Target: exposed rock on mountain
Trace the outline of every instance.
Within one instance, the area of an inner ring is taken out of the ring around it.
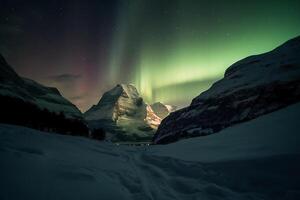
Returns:
[[[157,103],[152,104],[151,107],[155,114],[162,119],[163,119],[169,115],[170,113],[176,110],[176,106],[166,105],[160,102],[155,102]]]
[[[267,113],[280,109],[296,102],[300,101],[300,36],[287,42],[270,52],[263,54],[248,57],[234,64],[227,69],[223,78],[212,85],[210,89],[201,94],[192,101],[191,105],[187,107],[172,113],[162,121],[154,138],[154,143],[169,143],[186,137],[201,136],[215,133],[229,126],[256,118]]]
[[[109,91],[104,94],[97,105],[95,105],[84,114],[86,119],[88,120],[109,119],[113,121],[117,121],[124,116],[135,116],[136,118],[140,118],[145,119],[146,115],[146,110],[142,107],[145,107],[143,100],[139,95],[137,89],[132,85],[119,84],[115,87]]]
[[[46,87],[32,80],[25,78],[21,78],[7,63],[4,58],[0,54],[0,96],[7,96],[15,98],[21,99],[26,102],[29,102],[37,106],[42,109],[47,109],[52,112],[57,112],[55,113],[63,112],[67,118],[82,118],[82,115],[78,108],[62,96],[56,88]]]
[[[135,87],[130,84],[119,84],[109,91],[104,94],[97,105],[92,106],[84,115],[85,119],[89,122],[89,125],[93,128],[102,128],[106,130],[108,138],[114,141],[148,141],[152,138],[156,128],[160,123],[161,119],[157,116],[155,114],[150,106],[145,103]]]
[[[157,117],[157,113],[153,111],[153,110],[152,106],[148,105],[146,107],[147,113],[145,121],[147,122],[147,124],[151,125],[149,126],[156,130],[161,122],[162,118],[158,116]]]

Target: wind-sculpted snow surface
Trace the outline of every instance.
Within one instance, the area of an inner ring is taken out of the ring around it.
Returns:
[[[184,140],[168,145],[143,146],[139,147],[129,146],[119,146],[104,142],[100,142],[78,137],[72,137],[41,132],[26,128],[2,124],[0,126],[0,200],[24,199],[38,200],[45,199],[86,199],[117,200],[121,199],[146,200],[152,199],[173,200],[211,199],[215,200],[232,199],[242,200],[258,199],[283,200],[300,199],[300,145],[299,125],[300,113],[300,103],[258,118],[248,122],[225,129],[219,134]]]

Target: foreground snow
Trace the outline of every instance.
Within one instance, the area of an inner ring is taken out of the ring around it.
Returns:
[[[300,103],[284,109],[261,117],[246,123],[237,125],[207,137],[194,138],[163,146],[138,147],[118,146],[103,142],[93,141],[85,138],[65,136],[45,133],[26,128],[1,124],[0,129],[0,200],[13,199],[102,199],[134,199],[138,200],[149,199],[270,199],[300,199],[300,137],[299,133]]]

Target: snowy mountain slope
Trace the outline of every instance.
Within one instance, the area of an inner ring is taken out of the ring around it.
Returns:
[[[116,121],[121,117],[125,115],[132,116],[138,118],[145,118],[146,112],[143,106],[145,106],[143,101],[141,97],[139,96],[138,92],[134,86],[129,84],[120,84],[103,94],[98,104],[94,106],[85,113],[84,112],[85,119],[89,120],[110,119]]]
[[[215,200],[231,199],[236,200],[288,200],[300,198],[300,171],[300,137],[299,133],[300,104],[296,104],[245,123],[225,129],[220,133],[198,138],[190,139],[167,145],[146,146],[142,147],[119,146],[78,137],[72,137],[45,133],[26,128],[1,124],[0,129],[0,199],[4,200],[21,199],[50,199],[87,199],[91,200],[96,199],[110,200],[115,199],[125,199],[142,200],[151,199],[190,200],[194,199]]]
[[[109,133],[107,138],[116,141],[150,141],[154,134],[155,130],[162,120],[158,117],[157,117],[150,106],[145,103],[135,87],[130,84],[118,84],[118,85],[104,94],[97,105],[91,107],[84,115],[85,119],[89,122],[89,125],[93,128],[101,128],[105,129]]]
[[[13,97],[24,100],[24,101],[33,103],[42,109],[46,108],[50,111],[58,113],[62,111],[67,117],[72,118],[82,118],[82,115],[78,108],[62,96],[56,88],[46,87],[32,80],[25,78],[21,78],[6,62],[4,58],[0,54],[0,95]]]
[[[260,117],[253,120],[232,126],[225,129],[216,134],[213,134],[205,137],[191,138],[167,145],[158,145],[158,147],[154,146],[153,149],[154,154],[157,155],[172,157],[179,159],[203,162],[220,162],[222,161],[246,159],[280,155],[285,154],[296,154],[300,153],[300,134],[298,134],[300,129],[299,125],[300,113],[300,102],[280,110]]]
[[[165,119],[164,119],[159,127],[154,139],[154,143],[168,143],[183,138],[206,135],[218,132],[226,127],[242,122],[250,120],[267,113],[271,112],[300,101],[300,36],[285,43],[272,51],[264,54],[252,56],[239,61],[228,68],[225,73],[224,78],[213,84],[211,88],[194,98],[190,106],[174,112]]]

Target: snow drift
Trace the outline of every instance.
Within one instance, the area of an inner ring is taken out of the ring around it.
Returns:
[[[44,133],[27,128],[1,124],[0,129],[0,200],[25,199],[37,200],[46,199],[87,199],[91,200],[96,199],[108,200],[117,199],[133,199],[137,200],[150,199],[178,200],[207,199],[230,199],[245,200],[252,199],[288,200],[300,198],[300,145],[299,125],[300,113],[300,104],[296,104],[260,117],[253,120],[224,129],[218,134],[184,140],[168,145],[160,145],[137,147],[119,146],[104,142],[99,142],[84,138]]]

